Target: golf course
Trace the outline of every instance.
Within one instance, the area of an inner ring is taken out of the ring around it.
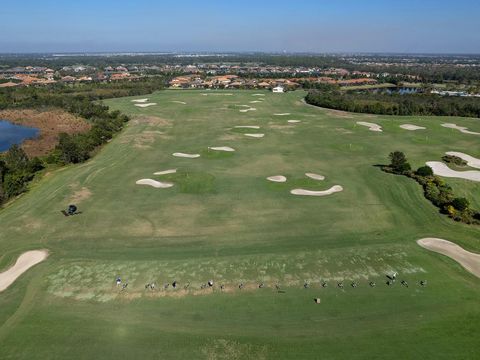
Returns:
[[[0,359],[444,359],[475,359],[480,352],[480,279],[459,261],[417,244],[419,239],[436,238],[450,241],[465,250],[461,256],[480,254],[480,226],[453,221],[425,198],[421,185],[407,177],[386,173],[378,166],[388,164],[391,151],[403,151],[414,170],[430,162],[439,162],[447,152],[469,154],[471,167],[452,167],[451,173],[469,171],[468,178],[444,177],[456,196],[468,198],[473,209],[480,209],[480,145],[480,120],[458,117],[406,117],[346,113],[306,105],[303,90],[277,94],[259,90],[166,90],[147,95],[106,100],[102,103],[131,117],[126,127],[87,162],[50,171],[31,185],[31,189],[0,211],[0,272],[16,272],[0,294]],[[39,249],[31,265],[17,261],[20,255]],[[72,203],[79,209],[72,217],[61,213]],[[479,268],[479,260],[475,257],[468,265]]]

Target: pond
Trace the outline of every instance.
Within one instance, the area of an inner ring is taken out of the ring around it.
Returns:
[[[12,145],[17,144],[21,144],[24,140],[33,138],[37,137],[39,133],[39,129],[13,124],[5,120],[0,120],[0,152],[7,151]]]

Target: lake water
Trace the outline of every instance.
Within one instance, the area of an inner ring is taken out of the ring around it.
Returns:
[[[37,137],[39,133],[39,129],[17,125],[9,122],[5,120],[0,120],[0,152],[8,150],[12,145],[17,144],[21,144],[24,140],[33,138]]]

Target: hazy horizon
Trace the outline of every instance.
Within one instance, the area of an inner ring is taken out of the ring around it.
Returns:
[[[54,0],[38,2],[27,0],[21,3],[7,3],[2,7],[3,18],[0,24],[0,53],[86,53],[101,52],[105,53],[126,52],[227,52],[356,53],[442,54],[480,54],[480,23],[476,19],[480,11],[480,3],[469,0],[460,0],[455,2],[426,0],[419,3],[412,0],[395,3],[375,0],[365,3],[349,0],[338,3],[307,0],[300,2],[267,0],[260,3],[250,0],[235,4],[215,0],[202,2],[187,0],[181,2],[142,0],[120,3],[109,0],[97,1],[87,0],[80,3],[64,3]]]

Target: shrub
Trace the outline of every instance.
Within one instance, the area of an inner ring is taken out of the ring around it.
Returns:
[[[458,166],[466,166],[467,164],[467,162],[459,157],[451,155],[446,155],[442,157],[442,160],[447,163],[452,163]]]
[[[427,166],[423,166],[419,168],[418,168],[416,172],[417,175],[425,177],[429,176],[433,176],[433,171],[431,167]]]
[[[468,209],[470,205],[469,201],[465,198],[454,198],[451,204],[456,210],[463,211]]]

